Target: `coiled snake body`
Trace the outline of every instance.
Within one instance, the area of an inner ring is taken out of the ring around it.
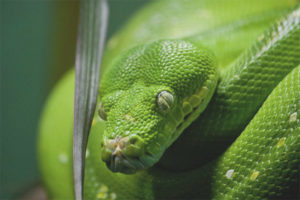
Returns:
[[[93,122],[86,158],[85,187],[85,199],[252,199],[299,198],[300,150],[300,9],[296,1],[277,0],[251,1],[226,0],[212,1],[166,1],[153,2],[137,13],[127,25],[114,37],[108,42],[104,63],[105,71],[100,85],[99,108]],[[40,167],[45,185],[52,199],[74,199],[72,188],[72,134],[74,73],[70,72],[57,86],[48,101],[41,123],[39,146]]]

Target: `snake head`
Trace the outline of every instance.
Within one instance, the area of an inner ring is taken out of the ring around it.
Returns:
[[[100,85],[100,97],[101,101],[98,108],[98,115],[106,122],[106,127],[101,145],[102,150],[102,159],[110,170],[114,172],[133,173],[139,170],[146,169],[157,163],[165,151],[178,137],[183,130],[203,111],[211,97],[215,88],[217,82],[215,65],[213,55],[203,48],[191,42],[182,40],[162,40],[150,44],[136,47],[126,52],[115,61],[105,74]]]

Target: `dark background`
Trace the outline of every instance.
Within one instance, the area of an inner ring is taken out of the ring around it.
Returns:
[[[0,101],[1,105],[0,110],[0,125],[1,129],[0,136],[0,199],[14,199],[36,185],[40,181],[37,163],[36,152],[36,147],[39,117],[46,98],[58,79],[69,69],[74,65],[75,46],[79,8],[79,1],[71,0],[0,0],[0,72],[1,88]],[[131,16],[134,11],[150,0],[109,0],[110,10],[110,15],[108,33],[108,38],[121,27],[124,22]]]

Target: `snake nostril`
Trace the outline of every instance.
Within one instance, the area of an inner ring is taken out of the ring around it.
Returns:
[[[124,153],[126,156],[135,157],[139,157],[143,155],[144,151],[144,144],[143,139],[138,136],[134,135],[136,136],[131,136],[128,140],[128,142],[125,149],[124,148]]]
[[[113,139],[107,139],[102,142],[104,143],[101,143],[102,159],[113,171],[120,171],[119,167],[131,165],[127,163],[137,162],[133,160],[139,160],[142,155],[143,157],[145,150],[145,145],[144,141],[140,136],[134,135],[132,136],[128,137],[117,137]]]
[[[129,139],[129,144],[130,144],[134,145],[138,140],[136,137],[133,137]]]
[[[130,137],[128,143],[129,141],[129,144],[133,145],[137,145],[141,143],[142,143],[142,139],[138,136],[135,135],[135,136]]]

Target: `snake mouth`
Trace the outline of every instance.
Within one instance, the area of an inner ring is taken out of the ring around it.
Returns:
[[[154,157],[149,153],[145,153],[145,145],[143,139],[135,135],[130,137],[117,137],[114,139],[107,139],[103,141],[102,148],[102,159],[106,164],[107,167],[113,172],[119,172],[127,174],[131,174],[137,171],[148,168],[154,160]]]
[[[130,158],[123,156],[125,155],[117,156],[113,155],[111,158],[110,162],[106,162],[107,167],[113,172],[121,172],[127,174],[132,174],[139,170],[140,170],[145,168],[145,165],[137,158]]]

